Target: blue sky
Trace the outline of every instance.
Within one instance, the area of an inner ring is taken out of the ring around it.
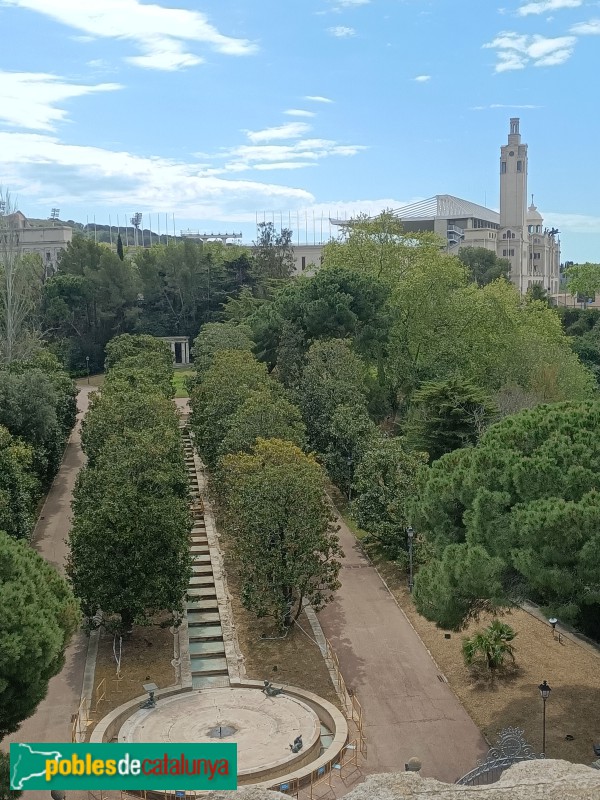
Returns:
[[[117,224],[139,210],[146,225],[185,229],[243,231],[246,242],[253,239],[256,218],[301,224],[301,239],[313,240],[313,213],[318,237],[329,216],[378,211],[446,192],[497,209],[499,148],[506,140],[509,117],[520,116],[523,138],[529,145],[529,188],[548,225],[560,228],[564,260],[600,262],[600,171],[597,152],[600,122],[597,81],[600,63],[600,2],[593,0],[188,0],[0,0],[0,184],[19,197],[19,207],[29,216],[48,216],[52,207],[59,207],[61,218]]]

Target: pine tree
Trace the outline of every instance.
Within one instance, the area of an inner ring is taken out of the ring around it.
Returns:
[[[120,233],[118,234],[117,245],[117,254],[121,261],[125,260],[124,259],[124,255],[123,244],[122,239]]]

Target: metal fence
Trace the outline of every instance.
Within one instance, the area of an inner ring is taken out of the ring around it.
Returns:
[[[481,760],[471,771],[456,781],[456,784],[474,786],[491,784],[498,781],[503,772],[514,764],[519,762],[544,758],[544,755],[537,755],[526,741],[522,729],[510,727],[501,731],[495,745],[491,747],[485,759]]]

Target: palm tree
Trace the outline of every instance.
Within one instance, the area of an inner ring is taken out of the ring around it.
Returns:
[[[483,657],[490,671],[495,671],[503,665],[507,655],[514,660],[514,647],[509,643],[516,637],[516,632],[507,624],[495,619],[488,627],[475,633],[470,637],[464,639],[462,648],[464,660],[467,665],[471,665],[479,657]]]

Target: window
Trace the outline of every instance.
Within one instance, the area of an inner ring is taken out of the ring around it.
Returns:
[[[515,252],[514,249],[510,249],[509,252],[509,256],[514,256]]]
[[[517,163],[517,172],[521,172],[523,171],[522,166],[523,168],[523,164],[522,160],[518,160]]]
[[[506,172],[506,167],[507,165],[505,161],[501,162],[501,174],[505,174]]]
[[[534,253],[534,260],[540,260],[541,258],[541,253],[537,252],[538,253]]]
[[[506,239],[507,237],[507,235],[505,231],[502,236],[503,239]]]

